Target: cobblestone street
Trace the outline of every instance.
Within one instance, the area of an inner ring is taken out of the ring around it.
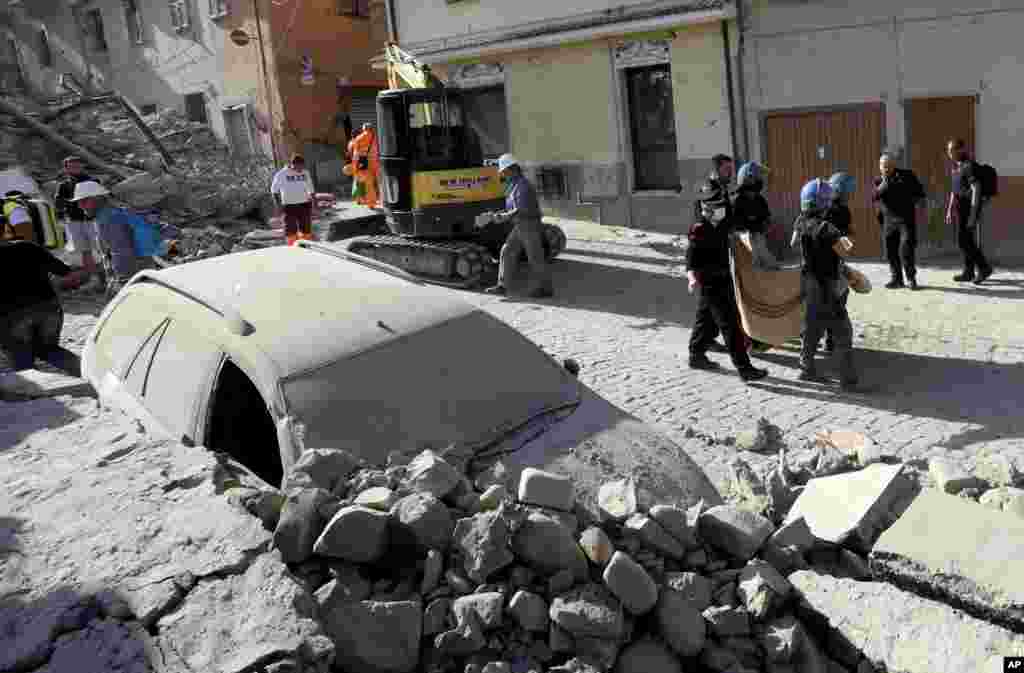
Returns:
[[[582,367],[581,380],[623,408],[656,425],[684,446],[721,487],[736,449],[724,443],[709,444],[687,436],[687,428],[724,440],[763,416],[781,428],[791,446],[825,428],[844,427],[864,432],[908,461],[939,451],[958,457],[968,466],[979,453],[991,448],[1023,455],[1024,315],[1020,310],[1024,294],[1024,272],[999,271],[984,287],[954,283],[955,261],[922,265],[919,292],[885,290],[889,270],[882,263],[854,263],[869,275],[875,288],[869,295],[852,295],[849,304],[854,323],[856,357],[866,392],[842,394],[836,386],[797,382],[797,350],[778,348],[757,359],[770,370],[770,377],[748,387],[737,378],[726,355],[711,355],[725,366],[720,374],[688,369],[687,350],[695,300],[687,293],[682,251],[651,237],[585,241],[573,233],[568,251],[553,267],[557,296],[553,301],[499,300],[466,292],[466,296],[517,328],[554,355],[577,358]],[[774,461],[775,457],[744,452],[744,458],[755,467]]]

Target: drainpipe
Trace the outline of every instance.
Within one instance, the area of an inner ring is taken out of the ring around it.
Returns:
[[[736,124],[735,98],[734,94],[731,61],[731,54],[729,37],[728,22],[723,19],[721,26],[723,40],[724,58],[725,64],[730,126],[732,153],[733,158],[738,161],[740,157],[738,150],[738,141]]]
[[[395,12],[394,0],[385,0],[387,27],[390,44],[398,44],[397,24]]]
[[[749,161],[751,153],[747,114],[747,101],[745,87],[745,72],[744,68],[745,60],[745,0],[736,0],[736,21],[738,29],[737,48],[737,67],[738,103],[743,144],[744,156]]]
[[[270,135],[272,155],[275,166],[277,166],[279,161],[279,157],[275,135],[272,93],[270,87],[269,76],[262,30],[262,24],[259,5],[262,0],[253,0],[253,4],[256,23],[257,41],[260,52],[263,72],[264,86],[266,91],[267,113],[268,119],[270,123]]]

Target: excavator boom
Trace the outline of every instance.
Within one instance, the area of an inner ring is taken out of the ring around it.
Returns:
[[[416,89],[431,88],[444,88],[445,84],[431,72],[430,68],[394,44],[387,44],[385,50],[388,66],[388,73],[389,87],[393,89],[406,88]]]

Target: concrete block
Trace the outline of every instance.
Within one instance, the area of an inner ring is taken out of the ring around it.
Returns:
[[[607,587],[622,603],[626,610],[635,615],[642,615],[650,611],[656,604],[658,597],[658,588],[654,581],[642,567],[627,555],[622,552],[616,552],[602,574]]]
[[[941,598],[977,617],[1018,630],[1024,628],[1024,519],[1013,514],[996,511],[963,498],[929,490],[922,493],[895,524],[880,537],[871,554],[871,569],[876,577],[889,580],[898,586]]]
[[[811,480],[788,514],[785,523],[791,523],[803,516],[814,537],[820,540],[848,546],[859,551],[868,552],[879,534],[899,516],[916,494],[916,487],[903,473],[903,465],[874,464],[856,472]]]
[[[1024,654],[1024,637],[994,625],[969,617],[942,603],[922,598],[885,583],[840,579],[807,571],[798,571],[788,578],[802,598],[798,613],[801,620],[818,642],[829,643],[830,655],[844,644],[855,646],[877,670],[899,671],[903,673],[1001,673],[1003,656]]]
[[[729,505],[719,505],[708,510],[699,517],[700,538],[737,559],[744,561],[748,560],[754,556],[775,529],[770,521],[764,517],[744,509]]]

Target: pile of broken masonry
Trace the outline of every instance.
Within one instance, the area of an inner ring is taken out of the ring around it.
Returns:
[[[386,467],[372,468],[340,449],[308,449],[285,478],[282,491],[235,487],[226,494],[274,530],[274,546],[316,599],[318,620],[335,645],[334,669],[351,673],[528,673],[678,673],[700,671],[723,673],[868,673],[885,671],[885,654],[863,653],[843,639],[802,592],[816,590],[820,572],[845,581],[870,579],[872,571],[865,556],[876,539],[908,506],[919,490],[901,475],[903,465],[874,464],[851,474],[815,480],[813,470],[827,462],[828,451],[818,451],[819,460],[791,488],[798,496],[789,513],[776,511],[780,525],[742,505],[652,504],[632,478],[605,483],[598,494],[596,512],[577,503],[571,479],[527,467],[515,487],[501,462],[470,478],[459,460],[428,450],[410,458],[392,454]],[[855,506],[856,514],[831,536],[827,516],[807,525],[823,501],[842,495],[818,484],[848,477],[866,484],[875,496]]]

